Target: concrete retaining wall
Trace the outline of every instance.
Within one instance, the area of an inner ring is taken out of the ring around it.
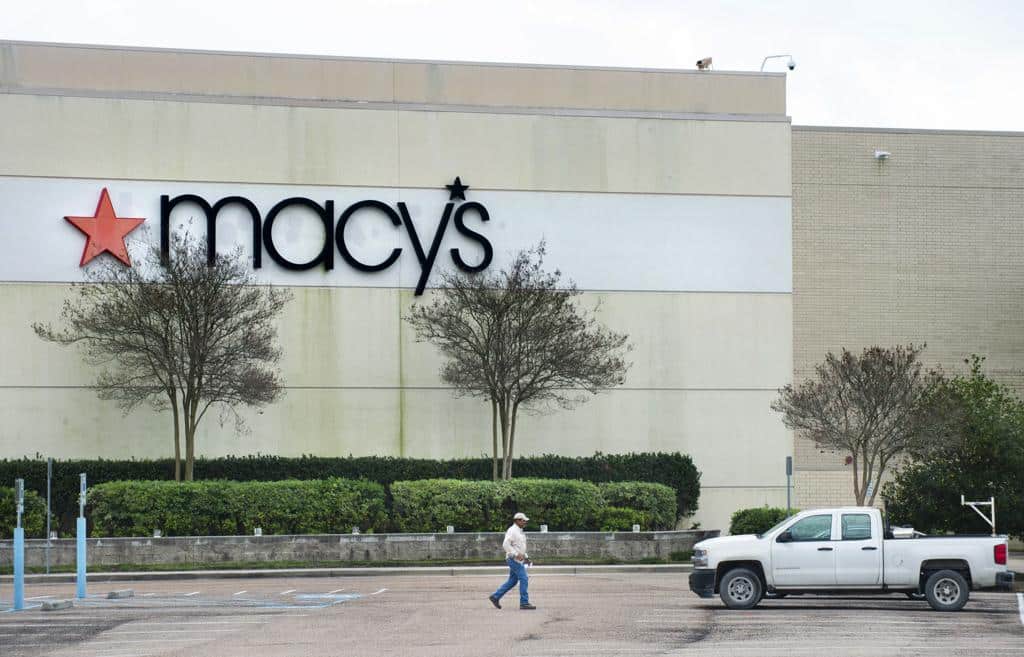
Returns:
[[[452,534],[397,534],[189,537],[88,539],[88,565],[145,564],[184,564],[252,561],[405,561],[420,560],[501,559],[503,533],[456,533]],[[528,533],[530,555],[539,561],[552,557],[569,558],[592,558],[612,557],[627,561],[649,558],[667,558],[671,553],[690,550],[697,541],[718,535],[718,531],[691,531],[676,531],[628,533],[574,532]],[[51,540],[50,566],[75,565],[75,539]],[[26,544],[26,566],[43,566],[45,558],[46,540],[28,540]],[[12,563],[12,540],[0,541],[0,567],[10,567]]]

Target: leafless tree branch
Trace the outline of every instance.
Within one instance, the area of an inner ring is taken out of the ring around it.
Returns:
[[[62,345],[80,347],[85,361],[98,368],[96,385],[100,399],[115,401],[126,414],[146,402],[156,409],[173,411],[176,478],[181,479],[180,430],[184,428],[185,444],[184,479],[193,479],[196,429],[209,407],[219,407],[236,418],[236,426],[243,427],[237,406],[263,407],[279,398],[283,392],[277,364],[280,358],[275,321],[290,298],[288,290],[255,284],[241,249],[217,257],[214,266],[207,266],[206,247],[186,233],[176,234],[170,258],[163,262],[156,246],[142,260],[127,268],[113,262],[99,263],[88,271],[86,283],[76,284],[71,298],[63,304],[60,326],[38,323],[32,325],[39,338]]]
[[[443,381],[455,388],[458,394],[483,398],[491,403],[494,475],[498,478],[498,460],[502,459],[502,478],[511,478],[516,422],[519,411],[545,412],[558,408],[569,409],[586,400],[586,396],[623,384],[630,365],[623,357],[632,348],[626,335],[613,332],[598,324],[595,314],[578,308],[577,297],[581,294],[572,282],[566,286],[561,283],[561,272],[543,270],[544,243],[518,254],[509,267],[497,273],[444,272],[430,303],[417,304],[406,318],[416,331],[418,341],[433,343],[446,358],[440,374]],[[497,433],[501,431],[501,452],[499,457]]]
[[[924,372],[919,358],[923,348],[910,345],[887,349],[875,346],[865,349],[859,357],[844,348],[839,356],[829,353],[824,362],[815,368],[815,374],[796,387],[788,385],[779,390],[779,396],[772,404],[772,409],[782,414],[784,424],[800,436],[813,440],[817,446],[848,454],[852,465],[854,496],[858,505],[873,505],[882,476],[893,460],[903,456],[920,456],[948,441],[955,423],[940,398],[942,371]]]

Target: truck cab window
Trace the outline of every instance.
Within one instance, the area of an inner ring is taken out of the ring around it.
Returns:
[[[793,541],[826,541],[831,539],[831,532],[832,514],[826,515],[817,515],[804,518],[799,521],[790,527],[789,531]]]
[[[843,540],[866,540],[871,538],[871,523],[870,516],[866,514],[843,514],[841,523]]]

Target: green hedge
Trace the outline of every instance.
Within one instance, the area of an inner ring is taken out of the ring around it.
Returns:
[[[788,512],[785,508],[769,507],[756,507],[736,511],[732,514],[729,532],[731,535],[750,534],[759,534],[766,531],[787,517],[798,513],[800,509],[793,509]]]
[[[602,509],[598,516],[597,520],[598,530],[607,532],[626,531],[631,531],[634,524],[640,525],[642,529],[646,529],[650,521],[648,514],[632,508],[626,508],[610,506]]]
[[[491,480],[491,460],[487,457],[441,461],[437,460],[384,457],[283,457],[256,455],[196,460],[195,471],[196,480],[267,481],[296,480],[317,480],[335,477],[375,481],[386,486],[395,481],[434,479]],[[698,508],[700,474],[689,456],[676,453],[638,453],[611,455],[598,453],[589,457],[569,457],[553,455],[521,457],[514,462],[514,477],[549,479],[577,479],[590,482],[639,481],[665,484],[676,491],[677,513],[681,516],[691,516]],[[78,474],[87,473],[90,486],[113,481],[173,480],[173,463],[172,459],[152,460],[101,460],[55,460],[52,494],[55,522],[65,532],[73,531],[77,514]],[[46,496],[46,461],[42,459],[0,460],[0,483],[24,477],[27,489]]]
[[[91,488],[88,502],[92,524],[91,535],[98,537],[121,536],[148,536],[157,528],[166,536],[249,535],[257,526],[268,534],[349,533],[355,525],[365,531],[383,531],[387,525],[384,487],[377,483],[333,478],[313,481],[246,482],[212,481],[181,483],[156,481],[103,483]]]
[[[662,484],[642,482],[612,482],[598,485],[608,507],[636,510],[643,517],[634,522],[630,522],[626,529],[631,529],[632,524],[640,524],[643,530],[668,530],[674,528],[677,515],[676,492],[671,488]]]
[[[589,482],[570,480],[515,479],[510,481],[478,481],[436,479],[430,480],[396,482],[391,485],[393,525],[401,532],[438,532],[451,525],[462,531],[505,531],[516,511],[525,511],[530,518],[527,527],[535,530],[545,523],[551,531],[597,529],[597,514],[605,507],[604,501],[597,486]]]
[[[46,510],[45,500],[41,498],[33,491],[25,491],[24,510],[22,522],[26,538],[45,538]],[[12,539],[16,522],[15,493],[13,488],[0,488],[0,539]]]

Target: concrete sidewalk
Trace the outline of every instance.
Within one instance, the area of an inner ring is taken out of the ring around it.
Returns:
[[[88,582],[150,581],[202,579],[235,579],[293,577],[327,577],[412,576],[436,576],[499,575],[506,572],[506,566],[493,566],[395,567],[275,569],[151,571],[87,573]],[[540,574],[566,574],[581,575],[591,573],[670,573],[689,572],[693,569],[690,563],[670,564],[573,565],[533,566],[530,571]],[[66,583],[75,581],[75,573],[61,573],[52,575],[34,574],[26,575],[25,583]],[[1008,556],[1008,567],[1017,573],[1015,590],[1024,591],[1024,553],[1014,552]],[[0,582],[10,583],[14,577],[10,575],[2,575]]]
[[[456,566],[452,567],[387,567],[341,568],[266,569],[246,570],[196,570],[87,573],[87,582],[149,581],[203,579],[235,579],[297,577],[358,577],[381,576],[434,576],[501,575],[507,573],[507,566]],[[692,570],[692,565],[688,563],[673,564],[571,565],[531,566],[530,572],[540,574],[580,575],[598,573],[669,573],[688,572]],[[33,574],[24,576],[26,583],[60,583],[75,582],[75,573]],[[0,576],[0,581],[7,583],[12,581],[12,575]]]

